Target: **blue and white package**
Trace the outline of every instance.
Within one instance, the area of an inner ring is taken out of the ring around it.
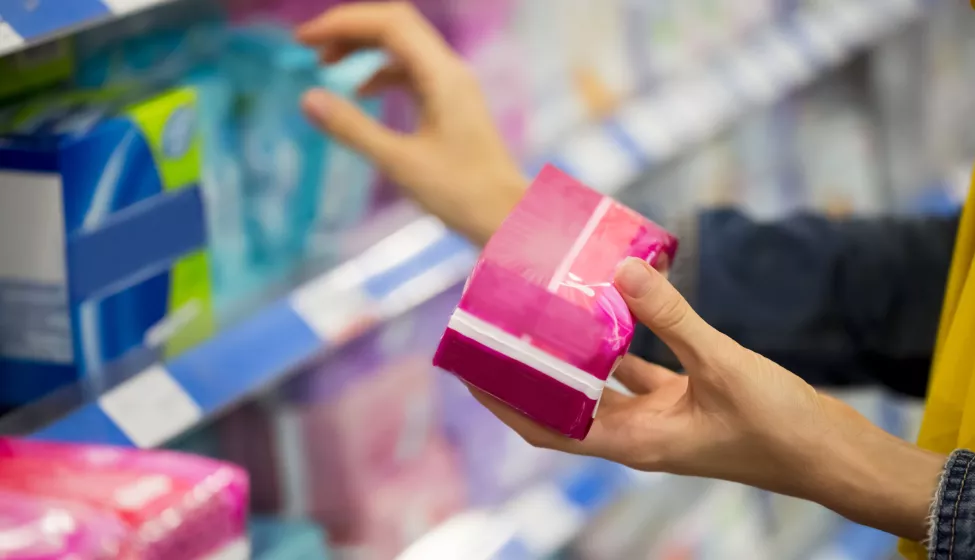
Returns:
[[[105,371],[138,349],[147,349],[144,363],[177,353],[210,334],[213,324],[206,245],[205,208],[199,184],[199,143],[195,125],[195,93],[191,90],[174,90],[104,118],[105,105],[81,105],[73,112],[57,106],[58,119],[35,118],[8,137],[0,137],[0,404],[17,406],[86,375],[99,390]]]
[[[238,117],[240,124],[240,140],[239,155],[243,170],[244,215],[253,262],[262,275],[272,282],[293,272],[306,253],[317,209],[326,139],[305,120],[300,107],[300,98],[309,88],[318,85],[318,62],[316,53],[296,44],[282,31],[270,28],[248,28],[233,33],[228,43],[225,66],[238,93]]]
[[[335,141],[328,143],[323,179],[321,183],[322,192],[315,223],[315,252],[320,255],[330,253],[336,234],[359,222],[368,211],[377,177],[374,167],[361,155],[340,143]],[[380,52],[366,52],[353,55],[339,63],[322,69],[322,86],[333,93],[351,99],[355,99],[358,88],[381,68],[386,61],[386,56]],[[375,118],[380,118],[383,103],[377,98],[357,100],[361,109]]]

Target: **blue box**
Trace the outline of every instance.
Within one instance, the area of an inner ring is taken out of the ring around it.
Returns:
[[[180,88],[116,111],[121,101],[94,94],[74,94],[47,101],[49,112],[36,105],[22,109],[10,122],[15,131],[0,139],[0,405],[21,405],[82,377],[90,378],[95,390],[103,390],[107,372],[121,363],[135,368],[177,353],[209,335],[213,330],[204,202],[200,190],[200,142],[196,133],[195,92]]]

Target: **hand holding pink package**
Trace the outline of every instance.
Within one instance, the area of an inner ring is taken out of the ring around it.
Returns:
[[[433,363],[497,398],[541,424],[573,438],[582,439],[588,434],[604,384],[628,349],[634,333],[634,319],[612,283],[617,266],[628,256],[643,259],[659,270],[666,270],[674,258],[678,241],[664,229],[617,202],[590,189],[550,165],[539,174],[520,203],[487,244],[472,273],[435,356]]]

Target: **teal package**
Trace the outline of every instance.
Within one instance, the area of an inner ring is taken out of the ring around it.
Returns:
[[[250,522],[249,529],[252,546],[252,559],[257,560],[329,560],[329,555],[321,529],[316,525],[308,521],[290,520],[282,520],[257,517]]]
[[[376,171],[369,161],[356,152],[337,141],[328,143],[318,209],[315,216],[314,239],[314,252],[317,258],[341,254],[335,244],[339,242],[341,232],[361,221],[369,209],[376,180]],[[364,112],[376,118],[380,117],[382,106],[379,98],[361,99],[357,97],[358,88],[387,62],[387,57],[380,51],[369,51],[352,55],[340,63],[328,66],[320,72],[321,86],[333,93],[355,101]]]
[[[218,67],[200,67],[185,80],[187,86],[193,88],[197,95],[198,121],[202,153],[201,183],[208,213],[209,247],[215,306],[220,319],[232,315],[235,308],[248,302],[259,288],[259,280],[250,261],[249,240],[244,222],[242,171],[236,148],[239,136],[239,128],[235,112],[237,92],[228,78]]]
[[[98,94],[78,94],[74,105],[60,101],[54,107],[55,118],[47,118],[35,107],[12,133],[0,139],[0,405],[21,405],[84,376],[98,390],[115,367],[138,368],[177,353],[209,335],[213,330],[204,201],[200,189],[200,143],[196,131],[195,92],[182,88],[130,106],[113,116],[104,116],[117,100],[103,101]]]
[[[74,85],[81,89],[127,88],[147,92],[164,90],[175,86],[189,73],[201,66],[213,64],[223,50],[226,39],[226,22],[222,16],[206,13],[201,17],[197,14],[167,13],[163,14],[149,12],[112,23],[97,30],[80,34],[75,41],[76,60],[74,74]]]
[[[323,171],[326,140],[305,118],[300,107],[301,96],[310,88],[318,85],[319,72],[316,52],[294,44],[287,32],[273,28],[252,27],[235,31],[228,42],[223,65],[238,92],[237,113],[240,134],[238,153],[242,168],[243,211],[249,239],[248,246],[253,264],[268,283],[277,281],[294,273],[305,257],[317,210]]]

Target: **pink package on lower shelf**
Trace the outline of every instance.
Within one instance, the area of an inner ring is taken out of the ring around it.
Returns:
[[[605,383],[629,347],[634,331],[634,319],[612,283],[617,266],[628,257],[642,258],[659,270],[666,270],[676,254],[677,239],[657,225],[609,197],[597,193],[552,166],[545,167],[531,185],[523,199],[490,240],[474,268],[433,360],[435,364],[513,407],[539,423],[568,436],[582,440],[589,431]]]
[[[46,499],[32,495],[5,491],[0,491],[0,558],[7,560],[54,560],[63,559],[94,560],[114,560],[119,557],[126,532],[123,523],[113,515],[76,504]]]
[[[137,450],[94,445],[78,445],[0,438],[0,491],[14,492],[65,503],[74,503],[106,514],[118,520],[126,530],[114,558],[125,560],[158,560],[207,558],[218,553],[226,553],[228,558],[240,557],[230,553],[246,547],[246,528],[248,481],[245,473],[238,468],[225,463],[174,452]]]

